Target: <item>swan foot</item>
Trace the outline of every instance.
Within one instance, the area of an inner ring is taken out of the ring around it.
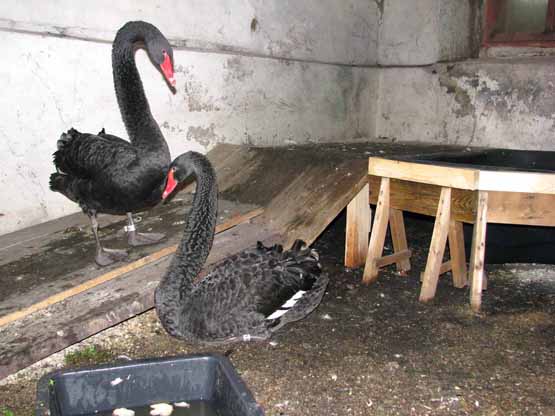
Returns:
[[[100,248],[102,249],[98,250],[95,259],[95,261],[98,265],[103,267],[126,259],[128,255],[127,251],[123,250],[115,249]]]
[[[166,235],[161,233],[139,233],[135,231],[128,231],[128,244],[133,247],[149,245],[158,243],[165,239]]]

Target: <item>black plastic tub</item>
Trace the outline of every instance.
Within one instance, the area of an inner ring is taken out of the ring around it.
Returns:
[[[77,416],[109,414],[116,408],[135,408],[144,407],[154,403],[203,402],[212,409],[212,413],[221,416],[264,416],[263,411],[229,361],[223,356],[213,354],[157,359],[150,359],[72,370],[57,371],[43,376],[38,382],[36,416]]]
[[[555,173],[555,152],[551,151],[540,151],[518,150],[492,148],[470,151],[464,151],[456,153],[452,152],[438,153],[405,157],[414,162],[448,166],[468,167],[486,170],[498,170],[551,173]]]
[[[487,227],[487,235],[485,261],[490,264],[501,263],[532,263],[555,264],[555,227],[547,227],[490,223]],[[427,164],[460,167],[466,167],[484,170],[497,170],[531,172],[555,174],[555,151],[538,151],[491,148],[470,151],[433,153],[406,157],[398,159]],[[472,226],[465,223],[464,228],[467,257],[469,256],[472,237]]]

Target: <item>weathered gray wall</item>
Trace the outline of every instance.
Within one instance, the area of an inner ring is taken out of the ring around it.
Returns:
[[[177,92],[174,96],[142,50],[137,52],[137,61],[153,113],[160,125],[174,156],[188,150],[206,151],[219,142],[264,144],[268,145],[308,142],[345,141],[373,135],[377,84],[377,73],[367,68],[351,67],[351,63],[374,63],[377,49],[373,20],[377,20],[377,4],[363,0],[257,1],[241,0],[230,2],[222,0],[166,1],[136,0],[107,1],[61,0],[54,2],[6,0],[0,2],[0,49],[4,58],[0,71],[0,114],[0,154],[4,155],[0,168],[0,198],[7,202],[0,205],[0,234],[78,211],[77,205],[48,189],[49,174],[53,171],[51,156],[60,134],[73,126],[82,131],[96,132],[105,127],[108,132],[126,137],[114,94],[111,73],[111,42],[117,30],[125,21],[140,19],[154,22],[175,44]]]
[[[480,37],[481,2],[474,0],[424,0],[412,3],[410,8],[401,0],[386,0],[384,8],[384,22],[379,38],[379,63],[393,66],[380,69],[376,134],[402,141],[418,141],[522,149],[555,150],[555,93],[553,84],[555,80],[555,58],[518,58],[519,54],[531,55],[539,50],[502,48],[495,53],[513,57],[509,59],[467,59],[477,57]]]
[[[421,0],[409,2],[405,0],[382,0],[380,9],[381,13],[378,40],[378,63],[383,66],[406,66],[425,65],[443,61],[468,58],[477,52],[477,40],[475,35],[479,21],[477,17],[479,0]]]
[[[377,44],[376,35],[378,13],[377,2],[365,0],[189,0],[59,0],[50,2],[41,0],[3,0],[0,4],[0,27],[37,31],[49,30],[53,33],[111,42],[117,29],[127,20],[141,19],[146,20],[162,28],[166,36],[185,46],[216,52],[224,50],[266,56],[291,58],[332,63],[375,64]]]
[[[0,46],[5,60],[0,68],[0,110],[2,114],[0,150],[4,160],[0,167],[0,198],[10,202],[0,205],[0,234],[77,211],[75,204],[48,190],[48,175],[52,171],[51,156],[58,135],[72,126],[92,133],[105,127],[108,131],[126,137],[111,84],[110,44],[118,27],[128,20],[144,19],[158,25],[175,46],[177,93],[173,96],[141,50],[136,56],[153,112],[162,128],[174,156],[187,150],[207,151],[217,142],[266,144],[270,145],[309,142],[348,141],[366,137],[385,136],[403,140],[554,150],[553,59],[464,61],[478,56],[482,0],[250,0],[165,0],[72,1],[4,0],[0,4]]]
[[[380,106],[377,122],[378,135],[396,138],[403,141],[420,140],[429,142],[522,149],[555,150],[555,58],[528,58],[517,60],[472,60],[449,64],[439,64],[423,68],[391,68],[382,70],[380,84]]]

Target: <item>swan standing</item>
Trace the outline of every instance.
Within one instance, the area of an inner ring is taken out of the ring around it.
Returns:
[[[188,152],[175,159],[170,166],[163,196],[164,200],[173,191],[177,184],[192,175],[196,176],[196,190],[191,209],[186,219],[183,237],[169,268],[155,292],[155,306],[162,325],[170,335],[194,342],[214,343],[256,339],[266,339],[285,324],[301,319],[315,309],[323,297],[328,281],[327,275],[321,272],[318,254],[315,250],[303,247],[304,243],[298,239],[290,250],[284,252],[281,246],[266,247],[259,243],[253,248],[232,256],[216,266],[200,282],[194,282],[205,262],[212,245],[217,217],[217,188],[215,172],[207,158],[197,152]]]
[[[162,73],[171,87],[175,85],[173,66],[173,51],[168,41],[156,27],[146,22],[127,22],[118,32],[113,43],[112,54],[113,80],[119,107],[130,141],[108,134],[103,130],[97,135],[79,132],[72,128],[58,139],[58,149],[54,154],[54,162],[57,172],[50,176],[50,189],[59,192],[78,204],[90,218],[96,242],[96,263],[104,266],[127,257],[127,251],[103,248],[98,235],[97,212],[119,215],[127,214],[128,220],[127,232],[129,245],[136,246],[156,243],[164,238],[164,234],[136,232],[131,213],[156,205],[160,201],[166,173],[171,160],[168,146],[151,112],[134,59],[134,47],[137,42],[143,42],[151,60],[160,67]]]

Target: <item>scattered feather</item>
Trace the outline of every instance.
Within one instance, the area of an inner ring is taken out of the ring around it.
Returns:
[[[125,408],[116,408],[118,409],[114,409],[112,413],[113,416],[134,416],[135,414],[135,412],[133,410]]]
[[[170,416],[173,411],[173,406],[167,403],[156,403],[158,404],[153,404],[149,407],[151,407],[150,415],[155,416]]]
[[[190,406],[191,405],[187,402],[184,401],[180,402],[174,403],[174,406],[178,407],[189,408]]]
[[[273,347],[277,346],[278,344],[278,343],[274,341],[270,341],[269,344],[270,345]]]
[[[332,320],[332,317],[328,314],[323,314],[322,317],[322,319],[327,320]]]
[[[119,384],[123,381],[123,379],[119,377],[117,377],[117,378],[113,380],[110,382],[112,386],[115,386]]]

